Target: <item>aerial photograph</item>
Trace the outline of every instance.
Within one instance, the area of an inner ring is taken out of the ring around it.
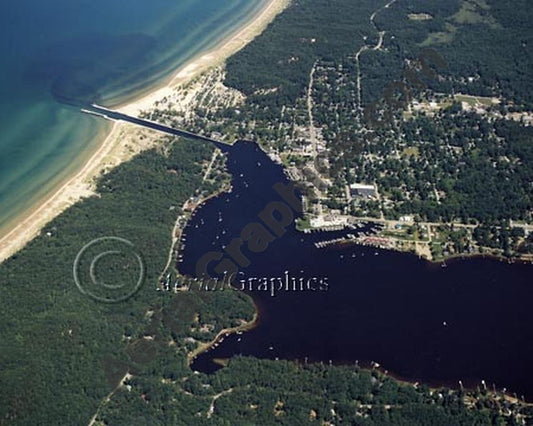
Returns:
[[[272,425],[363,426],[533,426],[533,0],[19,0],[2,3],[0,17],[0,328],[0,426],[268,426]]]

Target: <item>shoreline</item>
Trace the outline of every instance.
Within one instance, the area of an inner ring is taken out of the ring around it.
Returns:
[[[211,341],[200,343],[198,347],[192,351],[187,354],[187,361],[190,368],[192,364],[197,357],[213,348],[217,343],[221,343],[223,339],[231,335],[236,333],[249,331],[255,328],[259,323],[259,310],[254,301],[254,307],[255,311],[253,316],[251,320],[242,324],[238,326],[224,329],[220,330],[220,331]]]
[[[13,221],[17,224],[7,224],[0,235],[0,264],[22,249],[37,236],[47,224],[67,209],[82,199],[95,195],[95,180],[108,171],[145,150],[156,146],[159,133],[146,129],[141,129],[131,124],[120,122],[113,122],[111,128],[97,145],[88,156],[77,171],[53,188],[31,207],[22,212]],[[122,112],[134,115],[153,106],[155,102],[162,99],[179,87],[187,84],[200,74],[224,62],[263,32],[266,27],[289,5],[290,0],[269,0],[241,26],[214,45],[210,50],[200,53],[178,69],[167,82],[131,102],[114,107]],[[141,138],[135,136],[141,134],[148,137]]]
[[[497,261],[503,263],[522,265],[529,265],[533,264],[533,255],[529,255],[507,257],[502,254],[486,253],[469,253],[453,254],[440,258],[435,259],[435,258],[428,259],[416,251],[408,250],[403,250],[395,248],[385,248],[369,245],[365,245],[349,240],[338,242],[337,245],[341,246],[353,245],[363,247],[368,247],[385,251],[410,255],[414,256],[426,262],[431,267],[444,267],[448,266],[446,262],[450,262],[451,263],[465,260],[482,259]]]
[[[169,77],[165,79],[166,83],[163,83],[131,102],[113,104],[113,109],[129,115],[137,115],[142,111],[152,107],[154,103],[170,95],[177,88],[187,84],[206,71],[221,64],[248,44],[256,37],[261,34],[274,19],[279,14],[289,5],[291,0],[267,0],[263,6],[255,13],[240,27],[213,45],[207,50],[198,54],[188,61]]]

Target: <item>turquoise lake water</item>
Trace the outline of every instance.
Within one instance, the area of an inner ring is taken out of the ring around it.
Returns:
[[[259,10],[265,0],[127,0],[51,0],[47,1],[19,0],[3,4],[0,19],[1,76],[0,81],[0,220],[0,229],[13,222],[16,216],[31,206],[81,165],[83,154],[95,149],[96,138],[108,125],[100,119],[83,114],[77,109],[59,101],[65,98],[85,101],[94,99],[109,106],[157,84],[198,53],[208,49]]]

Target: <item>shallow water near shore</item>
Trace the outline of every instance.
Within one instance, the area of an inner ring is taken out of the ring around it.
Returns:
[[[339,237],[340,232],[303,234],[290,225],[285,235],[273,241],[265,252],[254,255],[244,245],[243,252],[250,260],[250,266],[241,269],[240,279],[285,277],[285,270],[294,278],[328,278],[328,291],[277,291],[273,298],[269,290],[249,290],[259,310],[259,323],[252,331],[227,337],[219,346],[199,356],[191,366],[196,371],[211,372],[219,368],[213,361],[241,354],[272,359],[276,358],[312,362],[368,365],[372,360],[399,377],[428,384],[457,386],[460,379],[465,386],[478,387],[484,379],[488,387],[505,388],[533,402],[533,313],[531,309],[533,265],[509,264],[492,259],[455,260],[446,267],[429,263],[412,255],[353,245],[317,249],[315,242]],[[222,252],[247,224],[258,221],[258,213],[272,201],[281,199],[271,187],[278,182],[287,182],[281,167],[273,163],[255,144],[241,143],[229,149],[228,166],[233,176],[233,191],[211,200],[198,209],[185,230],[186,242],[183,261],[178,265],[181,271],[193,276],[198,258],[210,251]]]
[[[0,40],[2,76],[0,80],[0,211],[0,231],[11,223],[19,215],[80,167],[86,157],[96,149],[97,140],[110,126],[102,120],[80,113],[78,109],[64,104],[63,100],[89,101],[95,100],[108,105],[120,104],[161,83],[195,55],[210,48],[244,23],[265,4],[265,0],[184,0],[170,3],[164,0],[145,2],[136,0],[129,2],[95,0],[88,2],[22,0],[4,5],[0,19]]]

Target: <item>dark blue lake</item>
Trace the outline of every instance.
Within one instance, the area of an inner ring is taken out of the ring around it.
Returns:
[[[247,268],[241,268],[240,279],[284,277],[285,270],[293,277],[328,277],[329,291],[280,291],[273,298],[268,291],[250,291],[260,313],[258,326],[252,331],[228,337],[216,348],[199,356],[193,364],[194,369],[210,373],[216,369],[213,359],[230,357],[240,354],[264,358],[345,364],[377,362],[390,373],[409,380],[438,385],[444,384],[457,387],[460,379],[465,386],[480,386],[483,379],[489,387],[504,388],[533,401],[533,308],[533,266],[512,264],[486,259],[472,259],[449,262],[447,268],[431,264],[415,256],[353,245],[318,249],[314,242],[335,237],[340,233],[302,234],[291,225],[284,236],[272,242],[263,253],[252,253],[246,247],[241,250],[251,263]],[[197,260],[209,251],[221,251],[250,223],[258,221],[258,213],[279,196],[272,188],[275,183],[288,181],[280,168],[252,143],[240,143],[228,150],[228,165],[233,177],[233,191],[208,202],[198,210],[186,229],[186,243],[181,271],[194,275]]]

